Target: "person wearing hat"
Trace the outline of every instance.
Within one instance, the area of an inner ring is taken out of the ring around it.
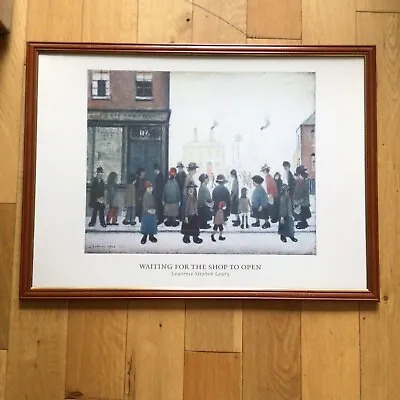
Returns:
[[[198,195],[198,210],[200,222],[200,229],[208,229],[212,227],[208,223],[212,218],[212,210],[211,212],[212,204],[212,200],[210,192],[208,188],[209,178],[207,174],[203,173],[199,176],[200,185]]]
[[[188,173],[185,179],[185,181],[183,191],[183,202],[185,202],[188,191],[187,190],[189,186],[190,185],[194,184],[194,188],[197,188],[197,184],[196,186],[194,180],[194,175],[196,174],[198,166],[195,162],[190,162],[187,167]],[[195,191],[196,197],[197,199],[197,191],[198,190],[194,189]]]
[[[179,186],[181,195],[181,199],[183,199],[185,181],[187,176],[186,172],[184,170],[184,164],[180,161],[179,161],[176,166],[177,172],[176,176],[176,180]],[[182,221],[182,213],[183,213],[182,209],[183,205],[183,201],[182,200],[180,205],[179,216]]]
[[[89,227],[96,226],[97,216],[99,213],[99,220],[102,227],[106,227],[105,217],[104,213],[105,209],[104,199],[105,191],[105,184],[103,179],[104,171],[102,167],[98,167],[96,171],[96,175],[93,179],[91,183],[89,205],[92,209],[92,215],[91,219],[89,223]]]
[[[267,194],[262,184],[264,180],[260,175],[254,175],[252,178],[254,189],[252,196],[251,202],[252,206],[252,215],[257,221],[251,225],[254,227],[260,227],[260,219],[264,219],[265,221],[261,228],[265,229],[270,226],[268,220],[268,211],[267,209],[268,205],[268,201]]]
[[[187,187],[187,191],[183,211],[183,219],[181,228],[181,232],[183,235],[183,242],[189,244],[191,235],[193,238],[193,243],[199,244],[204,241],[198,236],[200,235],[198,211],[198,204],[196,191],[196,186],[194,182],[190,182]]]
[[[267,195],[268,202],[267,206],[267,210],[266,210],[268,214],[267,219],[271,218],[271,220],[274,216],[274,200],[277,196],[278,195],[278,191],[276,183],[273,177],[271,176],[270,171],[270,167],[266,164],[265,163],[261,169],[261,172],[263,172],[265,177],[265,188]],[[270,224],[268,220],[267,225],[267,227],[270,227]],[[277,220],[274,221],[277,222]]]
[[[296,168],[295,176],[296,178],[296,184],[293,196],[294,215],[294,219],[299,222],[295,225],[297,229],[306,229],[309,225],[307,219],[311,218],[310,206],[309,193],[309,187],[307,179],[308,177],[307,169],[302,165],[301,165]]]
[[[213,191],[212,196],[214,216],[218,210],[219,208],[219,204],[222,200],[225,204],[224,213],[224,220],[227,221],[230,215],[231,205],[231,198],[229,190],[224,186],[228,182],[223,174],[218,174],[216,180],[217,185]]]
[[[153,195],[153,187],[151,181],[145,181],[145,186],[146,190],[143,196],[142,211],[141,228],[141,232],[143,236],[141,240],[141,244],[145,244],[147,241],[147,237],[149,237],[149,240],[154,243],[158,241],[157,240],[154,235],[157,234],[157,227],[156,204]]]
[[[181,199],[181,194],[179,186],[176,180],[176,176],[177,172],[176,168],[172,167],[169,172],[169,178],[165,185],[162,199],[164,208],[164,215],[166,218],[165,223],[164,221],[165,226],[171,226],[175,227],[179,225],[177,219],[179,215],[179,211]]]
[[[239,205],[239,186],[237,172],[234,168],[230,172],[230,176],[232,177],[231,196],[231,214],[236,215],[236,219],[237,220],[233,221],[233,226],[239,226],[240,224],[239,211],[238,209]]]
[[[287,236],[294,242],[299,241],[294,237],[295,233],[293,217],[293,208],[292,201],[290,197],[290,188],[288,184],[283,184],[281,192],[280,209],[280,220],[278,228],[278,233],[282,242],[287,243]]]
[[[157,219],[157,223],[161,225],[164,221],[164,213],[162,201],[165,183],[164,176],[161,171],[160,166],[157,162],[153,166],[155,177],[153,196],[156,203]]]

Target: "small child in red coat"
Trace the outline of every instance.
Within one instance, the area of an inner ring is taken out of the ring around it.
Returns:
[[[224,241],[226,238],[222,236],[224,235],[222,233],[224,229],[223,227],[224,219],[224,211],[223,211],[226,206],[224,201],[220,201],[218,205],[218,209],[215,213],[214,218],[214,225],[213,229],[214,231],[212,235],[211,236],[212,241],[215,242],[216,240],[214,236],[217,232],[218,230],[220,231],[219,236],[219,240]]]

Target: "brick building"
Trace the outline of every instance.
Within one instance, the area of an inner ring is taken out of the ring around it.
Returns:
[[[303,164],[307,169],[309,175],[310,183],[310,189],[311,193],[315,193],[315,182],[316,174],[315,155],[316,157],[315,148],[315,111],[301,124],[297,130],[297,148],[296,153],[297,165]]]
[[[87,92],[88,96],[87,133],[88,137],[87,156],[87,183],[90,182],[98,166],[103,166],[105,173],[105,180],[110,172],[114,171],[118,173],[120,184],[125,184],[130,174],[136,172],[139,167],[145,168],[148,179],[153,180],[153,162],[159,162],[163,172],[167,171],[169,122],[170,117],[169,98],[169,72],[152,72],[92,70],[88,72],[88,85]]]

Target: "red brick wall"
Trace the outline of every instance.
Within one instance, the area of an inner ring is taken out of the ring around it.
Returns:
[[[301,162],[307,169],[309,174],[309,178],[315,179],[315,166],[313,167],[311,160],[311,154],[315,153],[315,133],[311,131],[315,130],[315,126],[302,126],[301,139]]]
[[[91,99],[91,75],[89,72],[88,83],[88,109],[102,109],[106,110],[113,109],[165,109],[169,108],[169,72],[153,72],[153,101],[136,101],[135,98],[136,91],[135,84],[135,76],[133,71],[111,71],[110,76],[110,85],[111,99]]]

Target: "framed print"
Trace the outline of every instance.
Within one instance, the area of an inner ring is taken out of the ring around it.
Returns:
[[[23,206],[20,298],[203,298],[359,300],[379,301],[376,117],[376,58],[374,46],[303,46],[44,43],[29,42],[27,49]]]

